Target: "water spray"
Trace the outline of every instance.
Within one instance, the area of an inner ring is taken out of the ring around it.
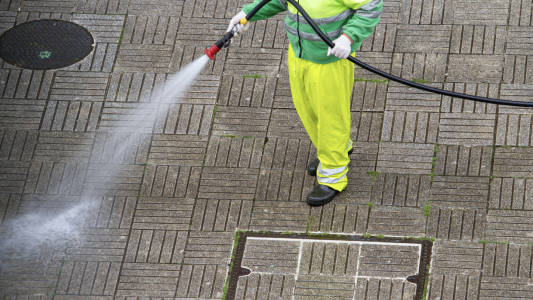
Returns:
[[[496,99],[464,94],[431,87],[427,86],[401,78],[395,76],[368,65],[358,60],[351,56],[348,56],[348,60],[360,67],[380,76],[385,78],[414,88],[433,93],[451,97],[492,104],[505,105],[521,107],[533,107],[533,102],[524,102]],[[335,44],[323,33],[300,5],[294,0],[285,0],[295,7],[317,34],[329,47],[334,48]],[[223,47],[227,47],[231,44],[231,39],[237,31],[236,26],[228,34],[209,49],[205,49],[204,51],[209,58],[214,59],[214,55]],[[246,17],[242,19],[240,24],[244,25],[266,4],[273,0],[263,0],[256,6],[250,12]]]

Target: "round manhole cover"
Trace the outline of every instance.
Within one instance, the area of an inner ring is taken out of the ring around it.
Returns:
[[[41,70],[56,69],[65,67],[80,61],[88,55],[89,55],[93,48],[94,39],[86,29],[74,23],[60,20],[38,20],[24,23],[23,23],[8,30],[0,36],[0,57],[5,61],[15,66],[28,69]]]

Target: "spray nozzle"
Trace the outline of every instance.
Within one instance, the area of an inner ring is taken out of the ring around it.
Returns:
[[[213,60],[215,59],[215,55],[223,48],[224,48],[228,47],[231,43],[231,39],[238,33],[238,30],[236,26],[232,29],[232,30],[225,35],[222,39],[217,42],[209,49],[204,49],[204,53],[211,59]],[[241,24],[242,22],[247,19],[241,19]]]

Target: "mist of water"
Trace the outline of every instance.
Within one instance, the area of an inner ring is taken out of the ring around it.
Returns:
[[[27,259],[31,253],[38,252],[43,246],[48,245],[68,244],[69,246],[83,244],[81,237],[84,219],[84,215],[92,209],[99,209],[99,205],[95,205],[90,196],[81,196],[80,201],[75,205],[68,208],[64,207],[64,211],[54,215],[38,213],[29,213],[4,222],[0,228],[0,270],[3,259]],[[182,69],[177,73],[169,77],[163,86],[153,91],[150,99],[141,99],[134,107],[130,114],[120,117],[114,121],[113,132],[128,132],[130,141],[140,140],[141,134],[145,134],[136,129],[138,124],[152,124],[152,128],[157,117],[166,115],[169,105],[160,105],[164,103],[180,103],[182,98],[210,59],[204,55]],[[117,166],[117,162],[126,156],[126,152],[132,147],[131,143],[118,144],[115,149],[102,157],[96,169],[91,170],[109,181],[97,183],[99,192],[105,194],[105,189],[113,189],[113,178],[120,178],[121,170]],[[91,195],[90,184],[88,190],[84,187],[83,195]],[[153,112],[147,113],[147,109]]]

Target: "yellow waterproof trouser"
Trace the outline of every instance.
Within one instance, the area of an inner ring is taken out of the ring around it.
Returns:
[[[318,64],[296,57],[290,45],[288,60],[290,84],[293,101],[300,118],[312,142],[317,149],[317,154],[320,164],[317,173],[317,179],[319,184],[328,186],[336,190],[341,191],[346,187],[349,158],[347,153],[352,147],[350,136],[351,117],[350,112],[350,98],[354,81],[354,65],[345,59],[326,64]]]

